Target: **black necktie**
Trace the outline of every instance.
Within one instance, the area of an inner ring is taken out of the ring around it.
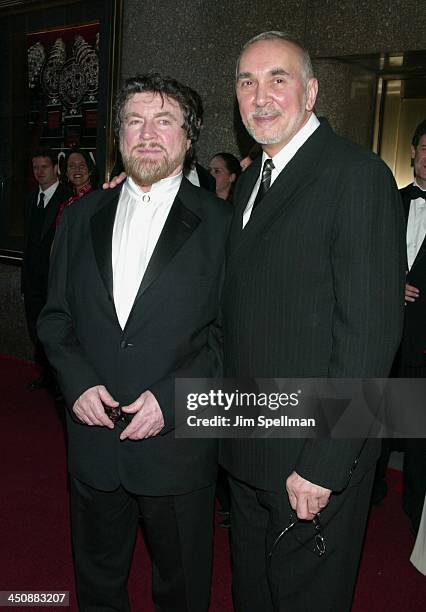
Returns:
[[[256,208],[268,190],[270,186],[271,182],[271,175],[274,165],[272,159],[266,159],[263,165],[261,180],[257,194],[255,200],[253,204],[252,211]]]
[[[411,201],[418,198],[422,198],[426,200],[426,192],[415,185],[411,185],[409,188],[408,193]]]
[[[44,209],[44,204],[45,194],[44,192],[40,192],[39,198],[37,206],[38,209]]]

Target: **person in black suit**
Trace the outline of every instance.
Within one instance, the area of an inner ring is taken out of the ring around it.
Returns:
[[[30,389],[51,388],[55,385],[55,378],[37,334],[36,327],[37,319],[46,302],[49,265],[51,247],[55,231],[55,219],[60,205],[69,195],[69,191],[58,182],[58,162],[56,153],[49,149],[37,149],[32,155],[32,166],[34,177],[39,186],[37,191],[29,195],[26,202],[25,227],[25,237],[22,270],[22,287],[28,332],[35,349],[34,358],[40,369],[40,376],[29,384]]]
[[[241,117],[248,131],[262,146],[264,154],[241,175],[235,191],[235,211],[229,239],[223,301],[225,375],[232,378],[309,377],[352,378],[387,377],[401,336],[403,314],[404,262],[403,218],[399,195],[391,172],[378,157],[335,134],[326,120],[319,121],[313,112],[318,86],[307,51],[281,32],[266,32],[247,42],[238,60],[236,89]],[[223,439],[219,460],[231,475],[231,533],[234,605],[237,612],[302,611],[349,612],[362,545],[376,460],[381,449],[377,439]]]
[[[81,610],[130,610],[126,586],[140,513],[153,564],[153,598],[157,610],[202,612],[208,610],[212,556],[213,505],[217,464],[217,441],[175,439],[174,386],[175,377],[207,377],[221,374],[221,331],[217,317],[224,265],[224,248],[230,220],[229,207],[215,196],[193,186],[182,175],[184,156],[198,137],[199,127],[187,87],[155,73],[128,79],[118,96],[116,127],[127,178],[119,188],[91,193],[65,211],[54,245],[48,299],[39,321],[39,334],[56,369],[67,405],[72,530],[77,591]]]
[[[426,327],[425,323],[426,311],[426,161],[426,120],[423,120],[416,128],[411,145],[411,157],[413,161],[415,181],[400,190],[407,224],[407,255],[408,265],[406,289],[406,305],[402,343],[395,365],[396,376],[410,378],[426,378]],[[417,533],[419,527],[426,491],[426,441],[421,438],[403,440],[404,459],[403,470],[404,487],[403,492],[403,507],[410,519],[413,531]]]

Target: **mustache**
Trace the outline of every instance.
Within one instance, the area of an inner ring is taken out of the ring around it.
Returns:
[[[165,148],[160,143],[153,141],[149,141],[151,142],[140,143],[131,148],[130,154],[131,154],[138,150],[151,149],[151,148],[160,149],[165,152],[167,152]]]
[[[277,110],[269,111],[265,109],[260,108],[250,113],[250,117],[255,117],[253,118],[260,117],[275,117],[282,116],[281,112]]]

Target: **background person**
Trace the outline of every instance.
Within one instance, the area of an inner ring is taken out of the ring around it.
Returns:
[[[412,138],[411,149],[414,171],[414,182],[400,190],[407,224],[406,239],[408,268],[406,280],[406,302],[403,335],[400,349],[394,367],[397,377],[412,378],[426,378],[426,205],[426,118],[418,125]],[[417,533],[419,527],[426,491],[426,440],[421,438],[403,440],[404,459],[403,468],[403,507],[410,520],[413,531]]]
[[[64,165],[66,169],[66,176],[73,193],[67,200],[62,203],[59,209],[56,221],[57,227],[61,220],[63,213],[66,208],[98,187],[97,168],[91,156],[86,150],[78,149],[72,149],[66,154]]]
[[[232,198],[235,184],[242,171],[239,160],[233,155],[227,152],[219,152],[212,157],[209,164],[210,172],[216,182],[216,195],[222,199],[232,202]]]
[[[254,143],[252,147],[251,147],[246,155],[241,158],[240,162],[240,166],[243,172],[251,165],[254,160],[262,154],[262,148],[258,143]]]
[[[36,327],[37,319],[46,301],[49,265],[51,246],[55,231],[55,221],[60,205],[70,193],[58,180],[58,167],[57,154],[47,148],[42,148],[35,151],[32,155],[32,168],[34,177],[38,184],[38,190],[28,196],[25,208],[25,232],[22,271],[22,290],[24,297],[26,319],[29,335],[34,346],[34,359],[40,370],[40,376],[29,384],[30,389],[50,388],[55,391],[55,376],[45,354],[43,347],[38,338]]]

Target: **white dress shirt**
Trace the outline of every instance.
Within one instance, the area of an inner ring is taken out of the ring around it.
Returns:
[[[113,293],[116,310],[120,325],[124,329],[140,285],[181,183],[182,173],[178,175],[163,179],[152,185],[150,192],[143,192],[131,178],[127,178],[121,191],[114,223],[112,243]]]
[[[420,197],[411,201],[409,210],[409,214],[407,226],[407,251],[408,267],[410,270],[426,235],[426,200]],[[413,184],[421,188],[415,181]]]
[[[39,189],[37,200],[37,205],[38,203],[40,198],[40,194],[44,192],[44,207],[45,209],[57,188],[59,184],[59,181],[54,182],[49,188],[44,191],[40,188]]]
[[[321,124],[313,112],[306,123],[295,135],[272,159],[274,166],[271,175],[271,186],[280,173],[291,160],[299,149],[318,127]],[[264,161],[270,157],[263,151],[261,169],[258,178],[244,212],[243,219],[243,229],[250,218],[254,202],[260,185]]]

